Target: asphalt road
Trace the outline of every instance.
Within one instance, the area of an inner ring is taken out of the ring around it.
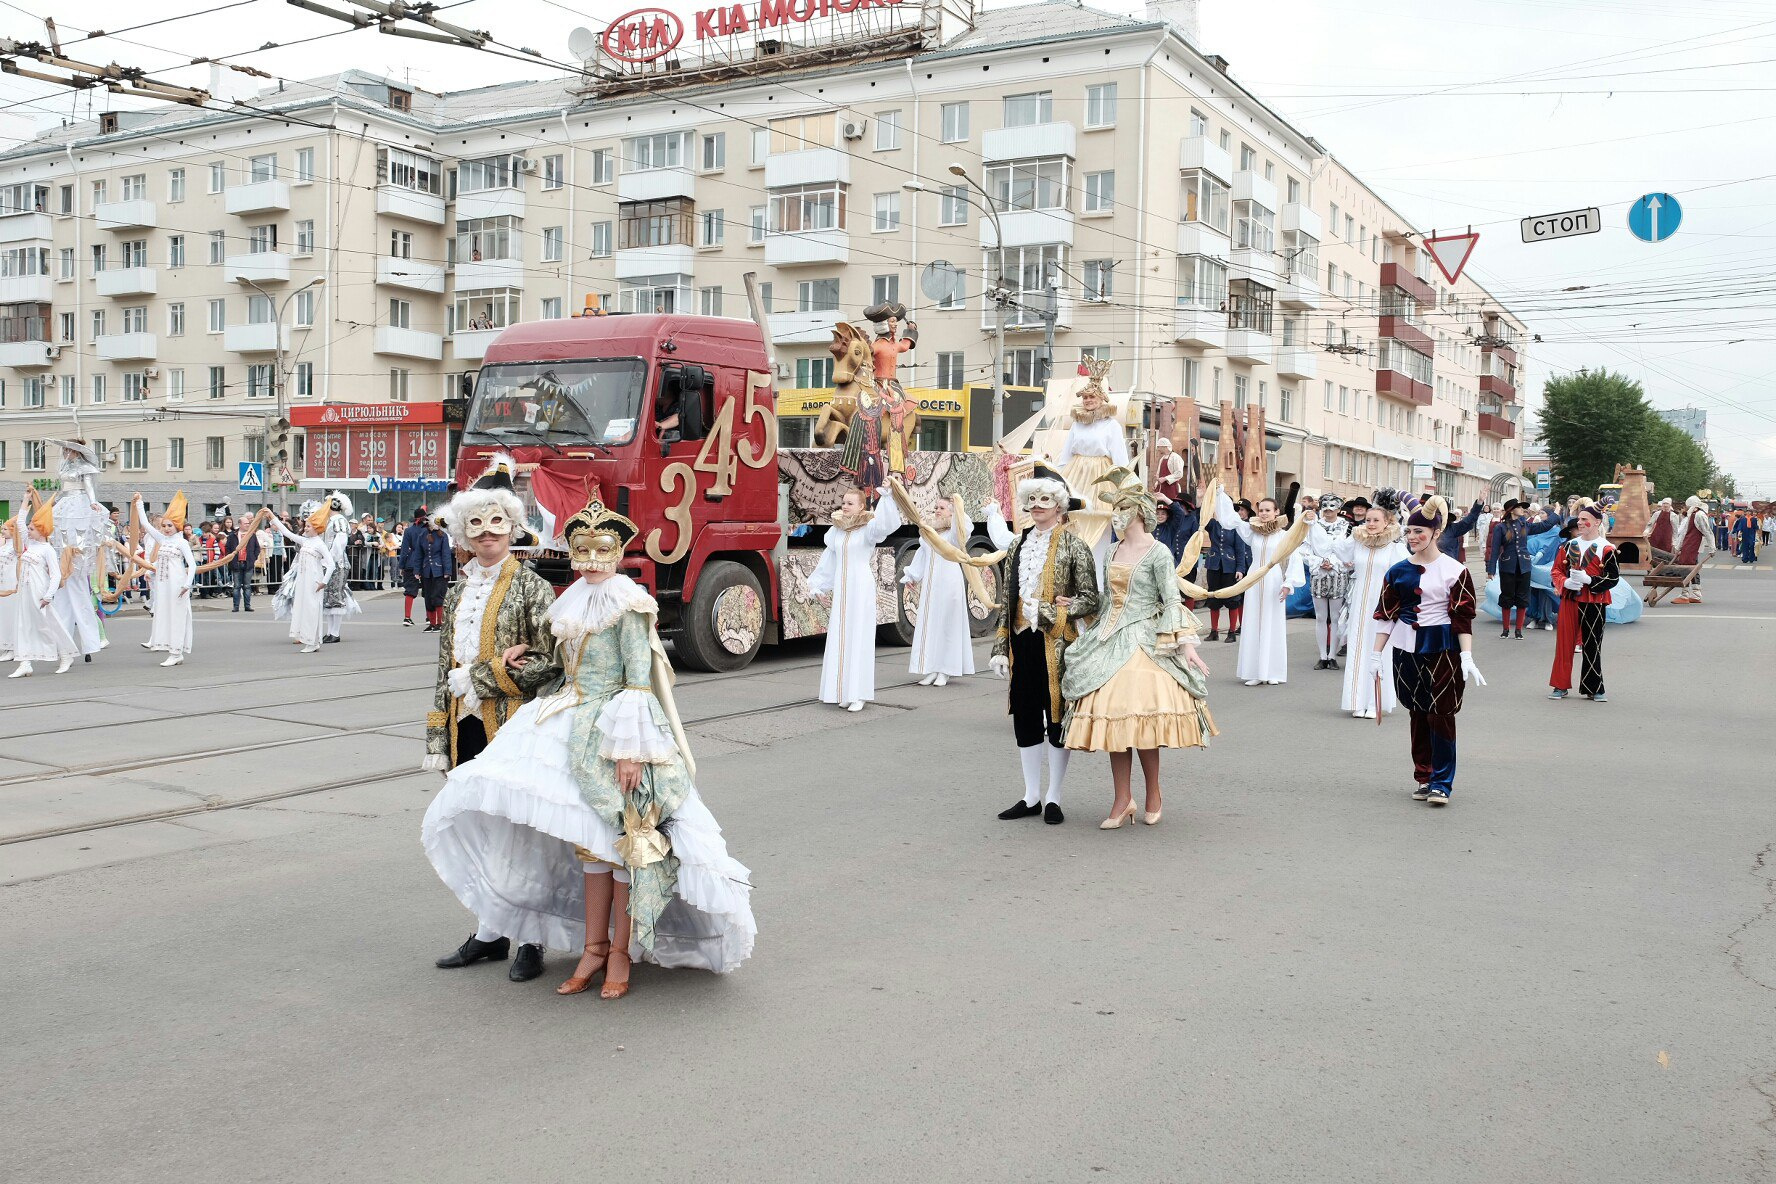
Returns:
[[[137,648],[146,625],[124,617],[94,665],[0,684],[0,1016],[1,1178],[10,1181],[454,1181],[629,1178],[740,1181],[1752,1181],[1776,1179],[1776,868],[1768,689],[1776,663],[1776,575],[1718,569],[1706,605],[1658,609],[1606,638],[1610,704],[1543,699],[1552,634],[1476,646],[1489,686],[1469,691],[1455,804],[1440,812],[1411,802],[1406,721],[1357,722],[1337,712],[1338,674],[1312,672],[1308,624],[1292,625],[1290,683],[1248,690],[1232,678],[1233,647],[1211,646],[1213,708],[1224,733],[1211,750],[1165,756],[1166,816],[1159,828],[1098,832],[1110,798],[1104,758],[1074,760],[1065,827],[994,820],[1019,788],[1001,684],[985,675],[936,690],[907,686],[903,650],[880,654],[881,701],[857,716],[814,705],[819,647],[792,647],[733,677],[686,677],[679,697],[701,765],[701,789],[754,878],[760,935],[753,960],[727,978],[641,966],[623,1002],[554,995],[572,960],[554,953],[542,980],[514,986],[498,965],[444,973],[430,964],[474,927],[426,864],[417,830],[438,778],[414,772],[433,672],[432,637],[397,626],[398,601],[373,599],[342,645],[299,656],[267,614],[200,613],[195,658],[171,671]]]

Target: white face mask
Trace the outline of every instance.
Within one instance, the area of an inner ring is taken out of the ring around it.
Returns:
[[[1117,534],[1124,534],[1133,518],[1133,512],[1128,510],[1117,510],[1112,515],[1112,525]]]

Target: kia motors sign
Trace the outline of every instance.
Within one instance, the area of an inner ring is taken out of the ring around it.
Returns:
[[[660,58],[678,46],[684,35],[684,22],[675,14],[665,9],[645,8],[632,11],[616,19],[605,30],[601,40],[604,51],[613,58],[635,64],[643,64]]]
[[[694,40],[699,41],[738,36],[784,27],[804,25],[819,19],[898,7],[904,0],[756,0],[752,5],[734,4],[707,8],[694,14]],[[642,65],[657,60],[678,47],[684,38],[685,24],[675,13],[661,8],[641,8],[615,19],[604,31],[599,42],[607,55],[620,61]]]

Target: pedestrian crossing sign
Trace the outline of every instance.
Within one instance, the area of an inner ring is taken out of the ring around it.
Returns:
[[[263,462],[239,462],[238,489],[243,492],[263,492],[265,488],[265,475]]]

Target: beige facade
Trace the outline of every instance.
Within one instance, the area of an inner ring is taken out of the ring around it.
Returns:
[[[1431,283],[1416,231],[1318,145],[1273,114],[1163,22],[1108,16],[1061,3],[997,10],[943,49],[888,62],[584,101],[558,84],[522,84],[445,96],[414,95],[352,73],[254,100],[283,119],[179,111],[128,117],[114,130],[82,125],[0,155],[0,192],[20,195],[0,217],[7,333],[0,344],[2,481],[41,476],[30,441],[72,430],[71,411],[118,456],[110,485],[231,491],[236,461],[259,455],[282,309],[289,405],[435,400],[451,395],[505,323],[571,314],[594,296],[610,309],[746,315],[742,275],[753,270],[767,289],[782,389],[826,385],[830,325],[885,297],[907,303],[922,334],[899,374],[908,387],[991,382],[994,308],[984,282],[1003,273],[1014,287],[1003,365],[1016,385],[1039,379],[1050,284],[1057,312],[1052,372],[1069,374],[1084,351],[1110,355],[1115,388],[1265,406],[1278,481],[1348,493],[1433,480],[1460,500],[1519,466],[1509,366],[1523,327],[1474,284]],[[921,269],[938,259],[965,273],[959,289],[933,299],[920,290]],[[1000,199],[997,223],[983,215],[952,165]],[[47,250],[48,276],[10,274],[39,262],[12,251]]]

